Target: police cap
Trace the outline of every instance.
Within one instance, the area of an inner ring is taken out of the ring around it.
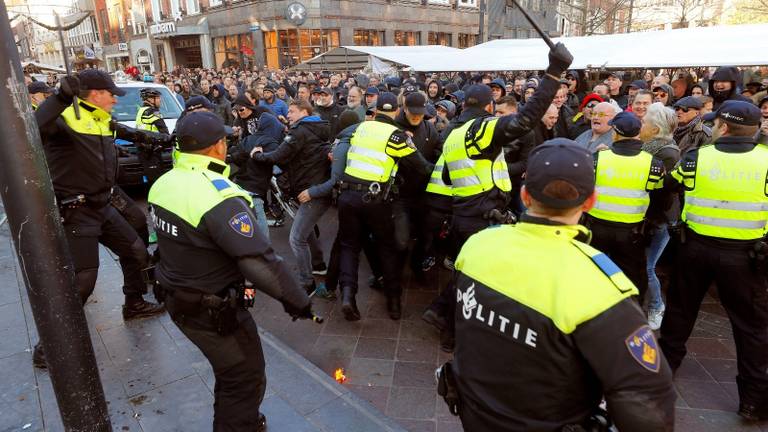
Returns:
[[[225,127],[224,123],[220,117],[214,113],[202,111],[188,113],[177,123],[176,132],[180,151],[186,152],[205,149],[215,144],[231,132],[231,128]]]
[[[624,137],[635,137],[639,135],[642,125],[641,120],[632,112],[623,111],[615,115],[613,119],[608,122],[618,134]]]
[[[397,110],[398,106],[397,97],[393,93],[389,92],[381,92],[377,100],[377,110],[385,112],[393,112]]]
[[[525,183],[526,189],[534,199],[551,208],[560,209],[567,209],[576,207],[583,203],[594,191],[595,181],[594,160],[592,156],[585,148],[566,138],[556,138],[545,142],[533,150],[529,155]],[[547,189],[553,181],[558,180],[568,183],[578,191],[578,196],[569,199],[553,196]]]
[[[214,110],[214,105],[204,96],[197,95],[199,96],[193,96],[189,98],[186,102],[185,107],[186,112],[190,112],[195,110],[204,108],[210,110]]]
[[[709,113],[702,118],[706,121],[712,121],[718,117],[730,123],[748,126],[752,126],[759,125],[761,121],[761,112],[759,108],[753,104],[745,101],[728,100],[722,103],[717,111]]]
[[[118,96],[122,96],[126,94],[125,90],[118,88],[110,76],[104,71],[90,68],[82,71],[78,75],[81,90],[107,90],[112,94]]]
[[[40,81],[33,81],[28,86],[28,90],[29,94],[44,93],[52,93],[53,90],[44,82]]]

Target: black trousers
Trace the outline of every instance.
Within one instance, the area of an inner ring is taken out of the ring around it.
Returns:
[[[430,256],[438,258],[447,256],[455,260],[457,252],[450,233],[446,238],[440,237],[446,224],[450,227],[452,217],[450,210],[446,211],[435,208],[429,208],[426,212],[422,229],[423,249],[422,254],[424,258]],[[452,229],[453,228],[449,228],[449,233]]]
[[[258,424],[260,403],[262,403],[266,387],[265,362],[256,323],[248,311],[244,310],[238,311],[239,328],[229,335],[223,337],[217,333],[207,310],[191,313],[183,311],[172,295],[166,299],[166,306],[173,321],[186,337],[197,346],[212,366],[215,378],[213,432],[232,432],[255,431]]]
[[[457,250],[459,251],[468,238],[489,226],[488,221],[480,216],[474,217],[459,216],[453,215],[451,230],[453,239],[456,243]],[[429,308],[434,310],[437,314],[445,318],[448,324],[448,331],[453,332],[455,324],[454,318],[456,303],[456,292],[454,280],[456,278],[451,278],[451,280],[446,288],[433,301]]]
[[[630,225],[606,223],[598,219],[587,216],[588,226],[592,233],[591,246],[604,253],[621,269],[628,278],[639,290],[639,302],[642,307],[648,285],[648,277],[646,266],[645,244],[638,240],[637,234],[635,234],[636,226]]]
[[[754,245],[748,244],[736,245],[730,242],[699,236],[688,231],[686,242],[680,245],[676,266],[677,274],[668,292],[666,310],[661,329],[660,345],[673,371],[679,367],[687,352],[685,344],[694,327],[702,301],[712,282],[716,284],[720,300],[728,315],[732,326],[737,352],[738,375],[737,380],[739,395],[742,402],[760,406],[768,403],[768,287],[765,274],[759,274],[753,267],[748,254]]]
[[[367,236],[371,235],[378,256],[378,260],[384,280],[385,293],[389,296],[401,296],[401,255],[404,251],[399,248],[394,234],[395,227],[391,202],[377,200],[366,203],[362,199],[364,192],[345,190],[340,195],[338,201],[340,247],[339,248],[339,286],[351,286],[356,293],[358,286],[358,276],[359,256]]]
[[[84,304],[94,289],[98,273],[99,261],[99,243],[103,244],[118,256],[124,278],[123,293],[128,297],[140,297],[147,290],[140,271],[148,265],[149,255],[144,244],[134,229],[112,205],[106,205],[100,208],[85,206],[77,208],[64,208],[61,213],[70,252],[73,259],[76,277],[76,284]]]
[[[111,202],[113,206],[125,219],[134,229],[148,248],[149,244],[149,233],[147,220],[147,216],[136,203],[133,199],[128,196],[123,189],[118,186],[114,186]]]
[[[330,291],[335,290],[339,283],[340,269],[340,243],[341,229],[339,229],[331,249],[329,256],[328,269],[325,279],[326,289]],[[370,233],[364,236],[363,245],[363,251],[369,264],[373,276],[378,279],[382,274],[377,252]]]

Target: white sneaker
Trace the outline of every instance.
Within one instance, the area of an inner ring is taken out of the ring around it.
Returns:
[[[648,323],[651,329],[655,331],[659,329],[662,323],[663,317],[665,312],[665,308],[663,307],[660,309],[653,309],[648,311]]]

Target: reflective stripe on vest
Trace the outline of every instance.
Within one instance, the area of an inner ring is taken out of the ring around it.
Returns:
[[[650,204],[649,190],[657,189],[661,172],[654,172],[652,155],[643,151],[634,156],[623,156],[610,151],[605,151],[600,153],[597,164],[596,173],[596,188],[598,192],[597,200],[593,208],[588,212],[591,216],[603,220],[622,223],[641,223]]]
[[[502,151],[494,160],[486,159],[471,159],[470,156],[478,156],[481,150],[486,149],[491,143],[498,118],[478,118],[451,132],[444,145],[443,154],[452,184],[452,194],[456,197],[469,197],[489,191],[495,187],[505,192],[511,191],[511,181],[509,177],[507,165]],[[467,136],[474,131],[474,136]]]
[[[753,240],[763,237],[768,231],[768,198],[766,194],[768,187],[768,147],[756,145],[751,151],[743,153],[729,153],[718,151],[715,146],[705,146],[699,150],[693,189],[685,192],[685,204],[682,214],[682,218],[694,232],[702,235],[720,238],[740,240]]]
[[[144,106],[140,107],[137,113],[135,121],[137,129],[155,132],[159,132],[159,129],[153,123],[161,118],[153,114],[145,118],[144,115],[147,110],[152,108],[150,107]]]
[[[368,121],[360,124],[354,133],[350,141],[350,146],[347,156],[345,174],[361,180],[383,182],[388,181],[390,177],[396,174],[395,160],[386,153],[390,137],[394,132],[398,130],[395,126],[376,121]]]
[[[445,184],[443,180],[442,175],[444,167],[444,159],[442,153],[433,170],[425,191],[432,193],[447,196],[452,196],[452,190],[451,186]]]

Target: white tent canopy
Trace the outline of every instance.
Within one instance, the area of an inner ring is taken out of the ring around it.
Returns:
[[[344,46],[335,48],[302,63],[296,66],[294,70],[357,70],[368,68],[376,72],[381,72],[394,66],[401,68],[409,67],[415,70],[432,70],[433,58],[447,58],[461,52],[459,49],[437,45],[429,45],[425,46]]]
[[[614,69],[635,68],[698,67],[730,65],[739,66],[768,65],[768,24],[706,27],[593,36],[556,38],[555,42],[562,41],[574,56],[573,69],[600,68]],[[413,70],[438,72],[463,71],[542,70],[548,66],[548,46],[539,38],[526,39],[504,39],[490,41],[477,46],[449,53],[437,51],[423,54],[423,58],[409,65]]]

